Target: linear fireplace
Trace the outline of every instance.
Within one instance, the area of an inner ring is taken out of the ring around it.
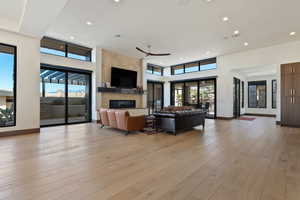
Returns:
[[[110,100],[109,103],[109,108],[117,109],[120,108],[136,108],[136,101],[134,100]]]

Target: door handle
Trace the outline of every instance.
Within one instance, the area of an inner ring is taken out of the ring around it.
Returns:
[[[293,94],[293,90],[292,88],[290,92],[291,94],[292,96]]]

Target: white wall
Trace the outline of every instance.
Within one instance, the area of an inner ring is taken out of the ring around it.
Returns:
[[[46,64],[54,65],[58,66],[67,67],[78,69],[87,70],[92,71],[92,119],[95,120],[97,119],[96,104],[96,83],[97,85],[96,78],[96,63],[94,62],[88,62],[75,59],[68,58],[64,57],[46,54],[41,53],[41,63]]]
[[[17,100],[16,107],[17,105],[16,120],[16,126],[14,127],[0,128],[0,132],[9,131],[28,129],[39,128],[40,126],[40,119],[39,90],[40,58],[40,41],[38,38],[34,38],[28,37],[13,33],[0,30],[0,43],[8,44],[12,45],[17,46]]]
[[[274,75],[272,76],[262,76],[247,78],[247,81],[245,85],[246,92],[245,93],[245,99],[246,113],[253,114],[261,114],[276,115],[277,113],[277,109],[273,109],[272,106],[272,80],[276,80],[278,76]],[[248,81],[263,81],[266,80],[267,82],[267,108],[248,108]]]
[[[233,117],[233,77],[238,75],[234,71],[237,69],[241,69],[255,67],[263,67],[273,65],[277,67],[277,73],[276,77],[278,86],[277,107],[277,120],[280,121],[280,65],[285,63],[300,62],[300,41],[297,41],[264,48],[246,51],[242,52],[219,56],[217,58],[217,69],[215,70],[206,71],[193,73],[189,73],[181,75],[170,76],[169,73],[165,73],[164,82],[165,80],[165,106],[169,105],[170,93],[170,87],[167,81],[176,80],[198,78],[203,78],[209,76],[217,76],[217,117]],[[245,77],[239,77],[238,78],[245,81]],[[247,111],[246,110],[242,110],[242,113]],[[274,113],[273,109],[270,113]],[[247,93],[245,90],[245,96]]]
[[[264,48],[247,51],[228,55],[220,56],[217,58],[218,62],[218,66],[223,72],[230,70],[242,68],[257,67],[261,67],[273,65],[277,66],[277,76],[278,86],[280,86],[280,71],[280,65],[285,63],[300,62],[300,41],[296,41],[298,42],[293,42]],[[227,116],[232,115],[232,111],[233,103],[232,105],[233,90],[228,90],[229,93],[227,93],[228,99],[223,102],[222,106],[228,108],[223,110],[221,114]],[[277,116],[276,120],[280,122],[280,87],[279,87],[278,91],[277,106]]]

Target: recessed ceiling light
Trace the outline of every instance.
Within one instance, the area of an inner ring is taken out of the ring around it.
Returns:
[[[213,1],[211,0],[204,0],[209,3]]]
[[[235,30],[234,33],[234,35],[238,35],[240,33],[239,30]]]
[[[90,21],[87,21],[86,24],[90,26],[90,25],[94,24]]]
[[[244,46],[248,46],[249,44],[250,43],[246,42],[245,41]]]
[[[292,32],[291,31],[290,36],[292,36],[296,35],[296,32]]]
[[[112,0],[116,3],[119,3],[121,1],[119,0]]]
[[[73,40],[76,38],[74,36],[70,36],[70,39]]]
[[[221,19],[225,22],[229,20],[229,18],[225,16],[226,17],[224,17]]]

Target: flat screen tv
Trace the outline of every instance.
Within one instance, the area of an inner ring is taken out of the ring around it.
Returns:
[[[127,70],[114,67],[112,67],[111,72],[111,86],[121,88],[136,88],[137,86],[137,72],[135,71]]]

